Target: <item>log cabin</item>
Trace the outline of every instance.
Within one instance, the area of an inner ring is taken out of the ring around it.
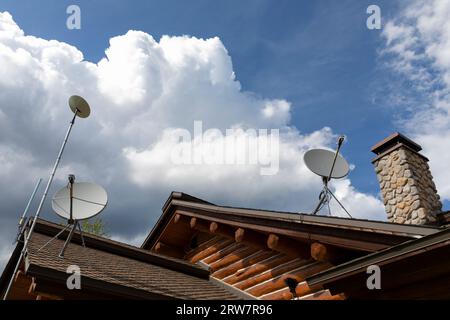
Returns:
[[[8,299],[31,300],[96,299],[170,299],[319,300],[396,299],[450,299],[450,212],[444,212],[427,164],[428,159],[420,154],[420,146],[397,132],[371,148],[376,155],[373,161],[379,181],[388,221],[376,221],[223,206],[214,204],[182,192],[172,192],[162,208],[162,214],[140,248],[135,247],[90,234],[85,236],[85,247],[82,246],[80,234],[76,233],[63,258],[57,257],[67,232],[40,251],[42,246],[61,231],[62,226],[43,220],[38,221],[19,271],[13,275],[23,244],[18,243],[0,279],[0,294],[4,294],[8,283],[14,277]],[[71,265],[79,266],[81,274],[81,289],[69,290],[66,284],[68,276],[67,269]],[[371,265],[380,269],[381,288],[371,288],[367,283]]]

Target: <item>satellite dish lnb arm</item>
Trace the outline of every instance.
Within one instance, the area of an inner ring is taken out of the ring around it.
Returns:
[[[342,134],[338,139],[338,147],[335,153],[333,161],[330,172],[326,180],[326,184],[327,183],[331,180],[332,175],[339,152],[343,143],[345,139],[345,138]]]

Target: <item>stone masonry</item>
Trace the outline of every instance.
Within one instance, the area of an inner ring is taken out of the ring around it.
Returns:
[[[373,161],[375,169],[380,185],[382,195],[389,222],[404,224],[413,224],[417,225],[426,224],[432,224],[436,222],[436,214],[441,212],[442,206],[428,164],[428,159],[419,153],[422,147],[397,132],[371,149],[377,156]]]

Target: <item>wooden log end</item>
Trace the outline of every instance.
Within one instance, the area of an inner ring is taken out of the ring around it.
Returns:
[[[238,242],[242,242],[243,238],[244,238],[245,230],[241,228],[240,228],[236,230],[235,235],[235,241]]]

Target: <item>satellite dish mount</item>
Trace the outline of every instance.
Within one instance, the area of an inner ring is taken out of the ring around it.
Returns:
[[[311,150],[306,153],[304,159],[307,166],[312,172],[322,177],[323,188],[319,196],[319,202],[314,210],[311,214],[315,215],[326,205],[331,216],[330,201],[333,198],[351,219],[352,217],[348,211],[328,187],[330,180],[334,178],[342,178],[348,175],[349,169],[348,163],[345,160],[339,153],[345,138],[344,136],[340,136],[337,143],[338,147],[334,153],[328,150],[316,149]]]
[[[82,229],[78,220],[74,220],[73,217],[73,189],[75,180],[75,176],[71,173],[68,177],[69,183],[69,192],[70,196],[69,203],[70,201],[69,217],[68,221],[67,226],[64,230],[71,226],[73,226],[72,227],[69,234],[59,255],[59,257],[63,258],[64,256],[65,251],[73,236],[74,231],[78,226],[79,232],[80,230],[80,235],[82,242],[83,247],[85,247],[85,243]]]
[[[73,237],[74,232],[78,227],[83,247],[85,247],[85,243],[80,221],[88,219],[98,214],[106,207],[107,201],[107,196],[106,192],[101,186],[91,183],[75,183],[75,176],[71,173],[68,177],[69,182],[67,186],[59,190],[54,196],[52,200],[52,207],[56,214],[62,218],[67,220],[67,224],[55,237],[51,239],[38,250],[41,250],[64,232],[70,228],[69,234],[59,255],[62,259],[66,250]]]

